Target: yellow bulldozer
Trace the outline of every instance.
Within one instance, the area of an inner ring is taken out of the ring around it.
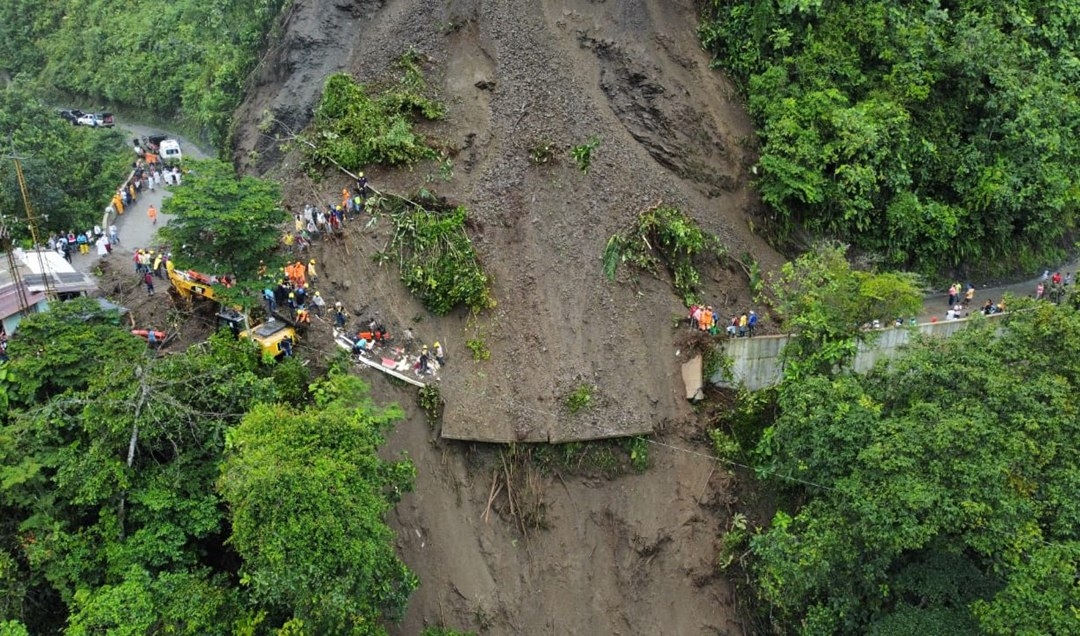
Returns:
[[[272,316],[266,321],[253,327],[248,327],[248,317],[239,309],[223,307],[217,315],[219,323],[219,327],[228,328],[241,340],[250,338],[260,347],[260,351],[275,358],[280,358],[292,355],[293,347],[299,342],[296,330],[292,323],[279,316]]]

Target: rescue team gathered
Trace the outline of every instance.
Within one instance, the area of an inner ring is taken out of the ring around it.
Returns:
[[[293,226],[282,233],[281,243],[289,257],[297,258],[274,272],[261,260],[258,271],[267,322],[246,329],[247,315],[223,304],[218,315],[220,326],[229,326],[238,337],[250,336],[267,352],[274,356],[292,357],[300,335],[305,334],[314,317],[331,324],[336,342],[345,344],[353,356],[363,356],[397,372],[410,372],[418,378],[437,377],[437,371],[446,364],[445,350],[439,341],[430,346],[417,342],[410,329],[405,329],[400,344],[396,343],[376,313],[351,325],[349,313],[340,300],[329,304],[317,288],[320,277],[316,258],[300,258],[314,241],[342,236],[347,223],[364,211],[369,191],[366,178],[361,172],[353,190],[343,189],[341,205],[327,205],[325,210],[306,204],[303,213],[293,214]],[[156,281],[167,281],[179,301],[215,301],[213,290],[216,284],[231,289],[236,281],[228,275],[209,275],[191,270],[176,270],[167,247],[137,248],[132,255],[134,272],[149,297],[156,295]],[[133,164],[132,178],[120,188],[110,205],[110,211],[120,215],[133,204],[141,193],[161,185],[181,184],[184,171],[172,166],[162,167],[151,154]],[[120,241],[118,227],[113,223],[106,229],[97,226],[83,233],[49,237],[49,246],[70,261],[73,246],[85,253],[95,244],[99,256],[107,256]],[[157,347],[168,340],[165,333],[149,328],[132,331]],[[158,210],[151,204],[146,213],[153,225],[157,224]],[[273,339],[262,336],[272,332],[279,336]]]

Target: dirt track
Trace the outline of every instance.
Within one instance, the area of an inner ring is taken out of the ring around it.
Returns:
[[[289,204],[335,202],[345,181],[334,175],[314,184],[296,172],[298,157],[258,130],[267,113],[294,131],[307,124],[327,73],[346,68],[364,82],[384,77],[402,53],[415,49],[425,60],[431,83],[449,108],[448,120],[426,131],[452,149],[453,177],[445,182],[433,163],[408,171],[367,170],[375,187],[399,193],[425,186],[471,209],[474,239],[495,282],[496,309],[470,322],[464,312],[435,319],[403,289],[393,268],[376,266],[371,257],[384,246],[386,227],[350,228],[345,244],[317,246],[329,294],[361,315],[377,313],[396,330],[408,325],[425,341],[441,340],[451,363],[443,374],[444,436],[499,441],[560,441],[655,431],[679,447],[709,454],[699,424],[683,397],[678,364],[685,352],[670,324],[685,311],[667,281],[622,271],[616,284],[603,279],[599,260],[607,239],[659,200],[678,205],[722,238],[736,259],[749,252],[768,272],[782,259],[751,231],[757,203],[746,184],[755,144],[747,116],[696,41],[693,1],[629,0],[625,1],[555,0],[543,3],[413,0],[299,0],[294,3],[281,41],[266,55],[248,100],[238,112],[234,156],[241,166],[282,179]],[[728,584],[714,574],[715,542],[725,522],[727,474],[706,457],[656,448],[647,474],[616,479],[544,478],[551,528],[524,535],[502,519],[481,520],[491,487],[492,456],[433,438],[408,392],[374,378],[376,397],[405,403],[411,412],[391,445],[412,455],[420,470],[416,493],[406,496],[396,514],[403,556],[423,582],[398,633],[414,634],[430,622],[494,633],[673,634],[739,633]],[[737,268],[716,263],[704,272],[706,297],[724,314],[751,308],[746,276]],[[572,416],[564,407],[565,396],[582,382],[595,385],[594,406]],[[602,141],[586,176],[569,159],[569,149],[595,135]],[[558,157],[552,165],[534,166],[528,152],[541,141],[554,143]],[[491,349],[491,360],[474,364],[464,342],[480,338]]]

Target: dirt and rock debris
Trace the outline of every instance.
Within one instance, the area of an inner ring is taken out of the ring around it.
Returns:
[[[740,633],[729,584],[716,574],[716,543],[727,513],[715,494],[726,492],[728,474],[712,460],[697,417],[681,393],[679,332],[671,326],[686,311],[668,281],[625,270],[611,283],[600,272],[606,240],[659,200],[679,207],[722,240],[733,259],[752,258],[767,272],[783,261],[753,230],[760,205],[748,185],[755,144],[751,123],[728,82],[714,70],[698,44],[693,0],[552,0],[540,3],[468,0],[296,0],[283,22],[281,34],[253,76],[249,96],[237,113],[233,157],[242,168],[282,180],[288,204],[333,202],[347,181],[332,172],[313,182],[299,168],[300,156],[272,133],[299,130],[309,123],[327,74],[344,70],[366,83],[386,78],[401,55],[413,50],[423,62],[429,83],[449,109],[446,121],[424,126],[449,159],[394,171],[370,168],[367,176],[379,190],[407,193],[423,187],[469,207],[473,242],[492,277],[497,307],[473,317],[461,311],[436,319],[404,290],[393,267],[372,260],[385,246],[385,226],[351,226],[344,241],[314,246],[324,272],[323,295],[387,322],[393,332],[408,326],[424,341],[442,341],[449,361],[439,388],[447,406],[438,433],[430,430],[412,392],[373,376],[377,396],[408,405],[408,418],[393,437],[389,451],[407,451],[418,465],[418,484],[393,513],[403,557],[423,580],[397,633],[414,634],[429,623],[474,629],[487,633],[692,634]],[[545,529],[526,530],[488,509],[499,451],[465,452],[470,446],[447,438],[493,442],[553,442],[614,437],[654,432],[650,469],[612,479],[549,474],[530,477],[544,496]],[[720,260],[703,271],[703,296],[725,316],[753,307],[744,270]],[[583,174],[569,157],[571,147],[598,139],[589,173]],[[583,384],[594,388],[589,407],[572,414],[565,398]],[[490,360],[474,362],[468,341],[490,351]],[[550,161],[535,162],[537,148],[550,148]]]

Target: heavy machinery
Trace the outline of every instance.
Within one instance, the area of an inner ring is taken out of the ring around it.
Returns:
[[[299,342],[295,326],[283,317],[274,315],[264,322],[253,327],[248,326],[249,321],[247,315],[237,309],[223,307],[217,315],[219,328],[228,327],[238,339],[251,339],[257,344],[264,355],[268,354],[275,358],[279,358],[292,355],[292,349]]]
[[[229,279],[225,277],[220,278],[199,273],[193,270],[176,270],[171,260],[165,262],[167,273],[174,293],[182,300],[189,302],[195,299],[215,300],[213,284],[230,285]]]
[[[166,267],[172,290],[176,297],[189,303],[196,300],[208,300],[218,304],[217,320],[219,328],[228,327],[237,338],[244,339],[250,338],[257,344],[263,354],[268,354],[275,358],[291,355],[292,347],[298,343],[297,331],[292,322],[279,315],[272,315],[267,321],[251,327],[249,316],[238,308],[224,306],[215,297],[214,284],[222,284],[228,286],[232,282],[226,277],[213,277],[191,270],[177,270],[169,260]]]

